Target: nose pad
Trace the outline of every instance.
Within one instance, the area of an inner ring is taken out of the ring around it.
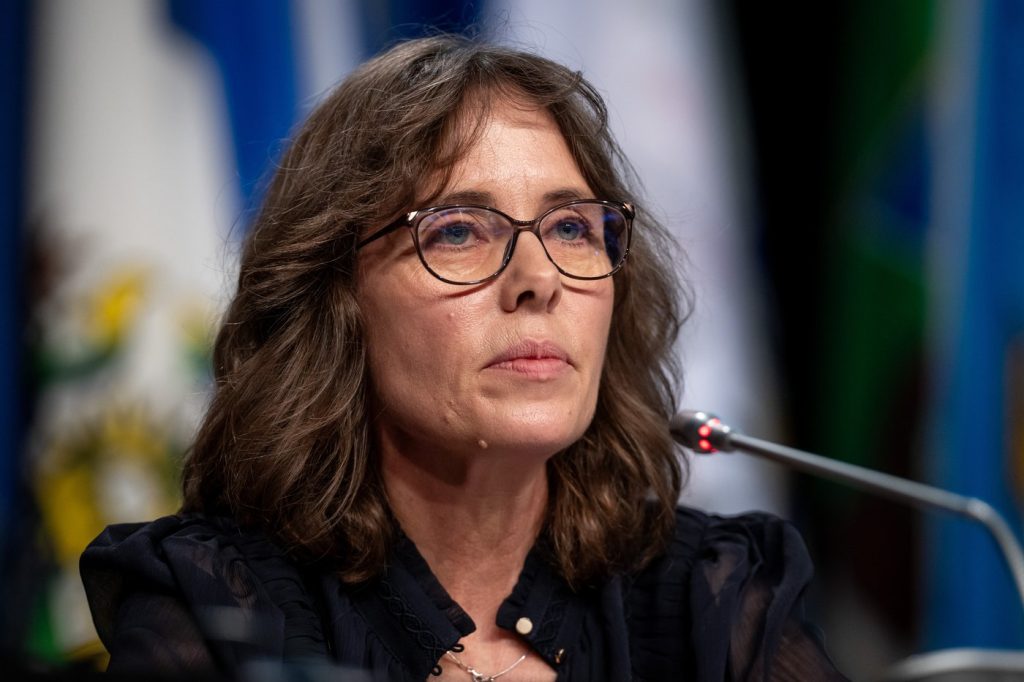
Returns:
[[[517,231],[516,236],[507,244],[505,257],[509,259],[509,266],[512,266],[517,254],[522,252],[525,247],[529,253],[536,252],[536,257],[540,259],[546,264],[557,271],[550,259],[539,235],[527,227]],[[534,239],[526,239],[526,245],[521,241],[528,236]]]
[[[502,259],[502,263],[509,263],[516,247],[518,243],[520,232],[516,230],[506,244]]]

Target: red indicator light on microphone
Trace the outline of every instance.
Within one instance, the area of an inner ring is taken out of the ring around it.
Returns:
[[[711,432],[711,428],[706,424],[699,427],[698,432],[701,437],[706,439],[710,436]]]
[[[701,449],[707,452],[713,451],[712,445],[709,441],[705,439],[701,439],[698,444]]]

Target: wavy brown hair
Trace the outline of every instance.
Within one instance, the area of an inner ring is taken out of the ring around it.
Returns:
[[[490,107],[512,102],[545,108],[554,117],[587,183],[598,198],[637,202],[624,179],[634,174],[609,132],[606,107],[598,93],[580,74],[536,55],[455,36],[439,36],[402,43],[363,65],[318,106],[298,132],[271,179],[261,211],[245,243],[237,289],[217,337],[214,351],[215,395],[184,468],[184,510],[231,515],[241,524],[259,527],[301,560],[331,560],[345,582],[362,581],[382,570],[397,531],[384,491],[368,415],[370,384],[363,327],[355,290],[358,237],[431,199],[445,186],[447,169],[473,144]],[[666,425],[675,404],[671,347],[684,316],[672,247],[663,229],[640,209],[627,266],[616,275],[615,306],[595,417],[580,440],[549,460],[549,510],[544,532],[554,563],[571,584],[580,585],[642,564],[663,547],[671,531],[683,473]],[[440,177],[438,186],[423,187],[423,178]],[[476,118],[463,126],[468,111]]]

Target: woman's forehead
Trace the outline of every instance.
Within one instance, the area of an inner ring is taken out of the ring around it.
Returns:
[[[492,93],[486,96],[471,96],[453,116],[448,132],[441,144],[442,151],[439,156],[449,163],[438,167],[422,179],[417,188],[417,195],[422,203],[434,203],[446,195],[474,193],[474,189],[465,187],[466,180],[483,166],[498,168],[514,164],[515,159],[509,158],[505,164],[502,157],[518,151],[530,149],[563,154],[567,165],[572,165],[575,176],[579,174],[567,143],[554,117],[548,109],[535,103],[524,94],[517,98],[505,93]],[[496,139],[495,131],[517,131],[518,149],[508,143],[507,139]],[[482,203],[478,201],[464,200],[455,203]]]

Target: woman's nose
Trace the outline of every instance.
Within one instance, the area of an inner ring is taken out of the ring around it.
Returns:
[[[513,244],[513,251],[510,261],[498,281],[502,287],[501,300],[503,309],[510,312],[522,306],[527,306],[542,311],[552,310],[557,304],[562,294],[562,280],[559,271],[548,257],[538,235],[528,230],[522,230]]]

